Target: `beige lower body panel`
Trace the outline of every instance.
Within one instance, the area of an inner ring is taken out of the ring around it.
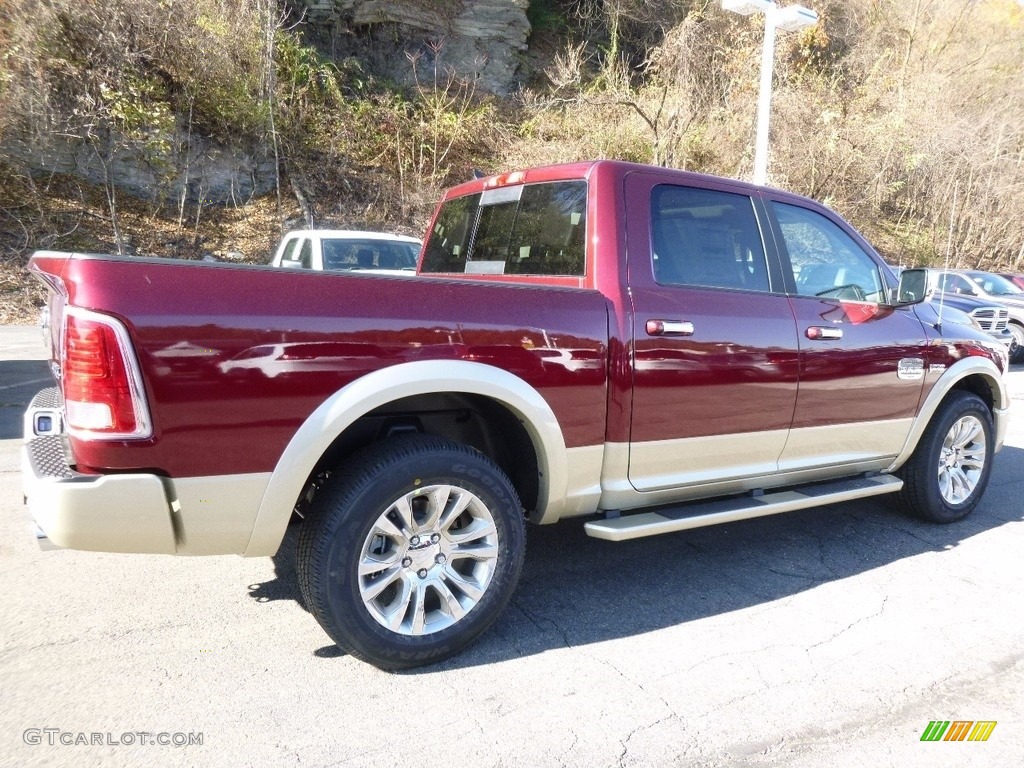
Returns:
[[[779,471],[784,472],[808,469],[825,465],[843,465],[872,460],[885,456],[894,457],[901,451],[914,422],[913,418],[908,418],[792,429],[779,460]]]
[[[23,489],[32,517],[49,544],[64,548],[100,552],[195,555],[242,554],[251,535],[259,505],[269,479],[269,473],[187,478],[172,480],[148,473],[132,473],[89,476],[70,472],[57,476],[48,476],[31,460],[27,446],[23,451],[22,469]]]
[[[537,515],[530,521],[542,524],[553,523],[565,518],[591,514],[598,510],[602,491],[601,476],[605,450],[604,444],[566,449],[566,492],[563,498],[552,500],[542,514]]]
[[[183,478],[165,482],[170,503],[177,544],[177,554],[189,555],[240,554],[244,552],[253,531],[259,506],[270,479],[270,472],[220,476]]]
[[[819,427],[640,443],[605,443],[602,473],[602,492],[599,503],[600,510],[626,510],[796,484],[829,480],[869,472],[886,471],[905,442],[914,420],[902,419],[880,422],[862,422]]]
[[[785,448],[789,429],[760,432],[635,443],[630,446],[628,460],[628,476],[631,486],[642,492],[657,491],[726,480],[740,476],[764,475],[776,471],[778,458]]]

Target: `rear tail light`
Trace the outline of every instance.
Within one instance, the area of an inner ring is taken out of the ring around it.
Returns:
[[[65,312],[61,375],[68,432],[76,437],[91,439],[142,439],[152,436],[152,427],[138,364],[133,354],[127,330],[118,320],[108,316],[75,307],[68,307]]]

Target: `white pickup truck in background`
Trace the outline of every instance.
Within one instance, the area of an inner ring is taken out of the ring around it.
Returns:
[[[271,262],[272,266],[297,269],[364,272],[368,273],[387,274],[403,273],[414,274],[422,242],[412,237],[388,233],[348,230],[317,230],[293,230],[283,237]]]

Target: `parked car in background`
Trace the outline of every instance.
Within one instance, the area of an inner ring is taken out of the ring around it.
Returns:
[[[1005,345],[1009,350],[1014,344],[1014,336],[1009,327],[1009,310],[1003,305],[992,303],[966,296],[946,296],[942,301],[945,306],[940,312],[940,318],[950,308],[959,311],[965,315],[982,330]],[[939,299],[930,299],[938,304]]]
[[[949,318],[950,310],[966,316],[966,322],[975,324],[979,328],[1001,342],[1009,349],[1013,346],[1014,337],[1009,328],[1009,311],[1004,305],[967,296],[943,294],[934,294],[928,298],[934,304],[941,319]]]
[[[1013,338],[1010,348],[1010,362],[1015,363],[1024,362],[1024,291],[1005,278],[997,274],[975,270],[936,270],[930,274],[930,285],[937,292],[947,297],[951,295],[973,297],[995,302],[1006,306],[1008,313],[1008,326]]]
[[[374,274],[414,273],[422,241],[415,238],[395,234],[350,230],[297,230],[288,233],[282,240],[271,262],[272,266],[299,269],[360,272]]]
[[[998,273],[998,274],[1012,283],[1019,288],[1024,289],[1024,275],[1012,273]]]
[[[1003,344],[1009,349],[1012,345],[1014,337],[1009,329],[1009,310],[1002,304],[964,295],[931,292],[927,301],[934,302],[940,321],[949,321],[972,325],[985,332]],[[903,267],[888,265],[896,277],[903,271]]]

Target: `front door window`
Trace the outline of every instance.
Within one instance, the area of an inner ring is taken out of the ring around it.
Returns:
[[[773,205],[789,255],[799,295],[878,303],[885,299],[884,283],[874,260],[845,232],[836,224],[815,211],[777,202]]]

